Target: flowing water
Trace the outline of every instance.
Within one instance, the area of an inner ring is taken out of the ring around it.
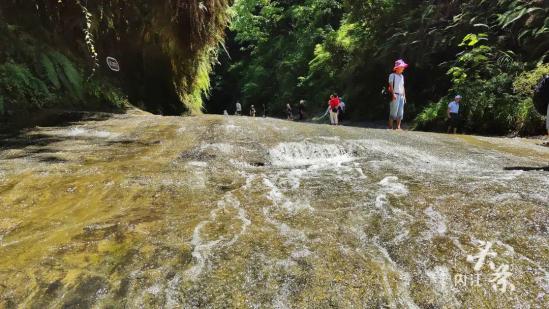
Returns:
[[[549,150],[529,140],[471,137],[302,124],[279,120],[210,116],[181,118],[134,114],[113,116],[105,120],[89,120],[62,127],[37,128],[15,137],[3,137],[0,157],[0,308],[329,308],[546,308],[549,301],[549,172],[527,168],[549,166]]]

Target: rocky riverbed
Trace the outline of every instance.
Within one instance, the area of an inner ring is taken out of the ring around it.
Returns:
[[[73,123],[66,126],[38,128],[0,140],[0,308],[143,308],[545,308],[549,302],[549,151],[532,140],[462,136],[317,125],[259,118],[211,116],[191,117],[163,117],[144,114],[129,114]]]

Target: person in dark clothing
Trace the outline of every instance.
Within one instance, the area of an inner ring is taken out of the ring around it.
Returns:
[[[299,116],[299,120],[302,121],[304,120],[305,105],[305,101],[303,100],[301,100],[298,107]]]
[[[548,138],[549,136],[549,74],[545,74],[541,79],[535,88],[533,100],[534,106],[539,113],[546,116],[546,127]]]
[[[338,123],[342,123],[344,114],[345,113],[346,105],[346,104],[343,97],[339,97],[340,101],[340,104],[338,108]]]

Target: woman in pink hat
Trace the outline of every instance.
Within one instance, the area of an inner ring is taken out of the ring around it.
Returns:
[[[394,129],[393,124],[396,119],[397,126],[396,130],[401,130],[401,122],[403,118],[404,112],[404,106],[406,102],[406,98],[404,78],[403,72],[409,66],[401,59],[396,61],[393,69],[394,73],[390,74],[389,79],[389,84],[388,88],[391,95],[392,99],[390,103],[390,115],[388,125],[389,129]]]

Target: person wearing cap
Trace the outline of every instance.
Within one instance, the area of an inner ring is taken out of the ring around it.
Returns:
[[[388,124],[389,129],[394,129],[394,120],[397,124],[397,130],[401,130],[401,123],[403,118],[404,112],[404,106],[406,102],[406,98],[404,78],[403,72],[409,66],[401,59],[396,61],[393,69],[394,73],[390,74],[389,79],[389,84],[388,89],[391,94],[392,99],[390,103],[390,115],[389,119]]]
[[[448,133],[448,135],[451,131],[453,127],[453,134],[456,134],[459,126],[459,114],[460,102],[462,98],[462,96],[460,95],[456,95],[454,101],[453,101],[448,104],[448,108],[447,113],[449,122]]]

